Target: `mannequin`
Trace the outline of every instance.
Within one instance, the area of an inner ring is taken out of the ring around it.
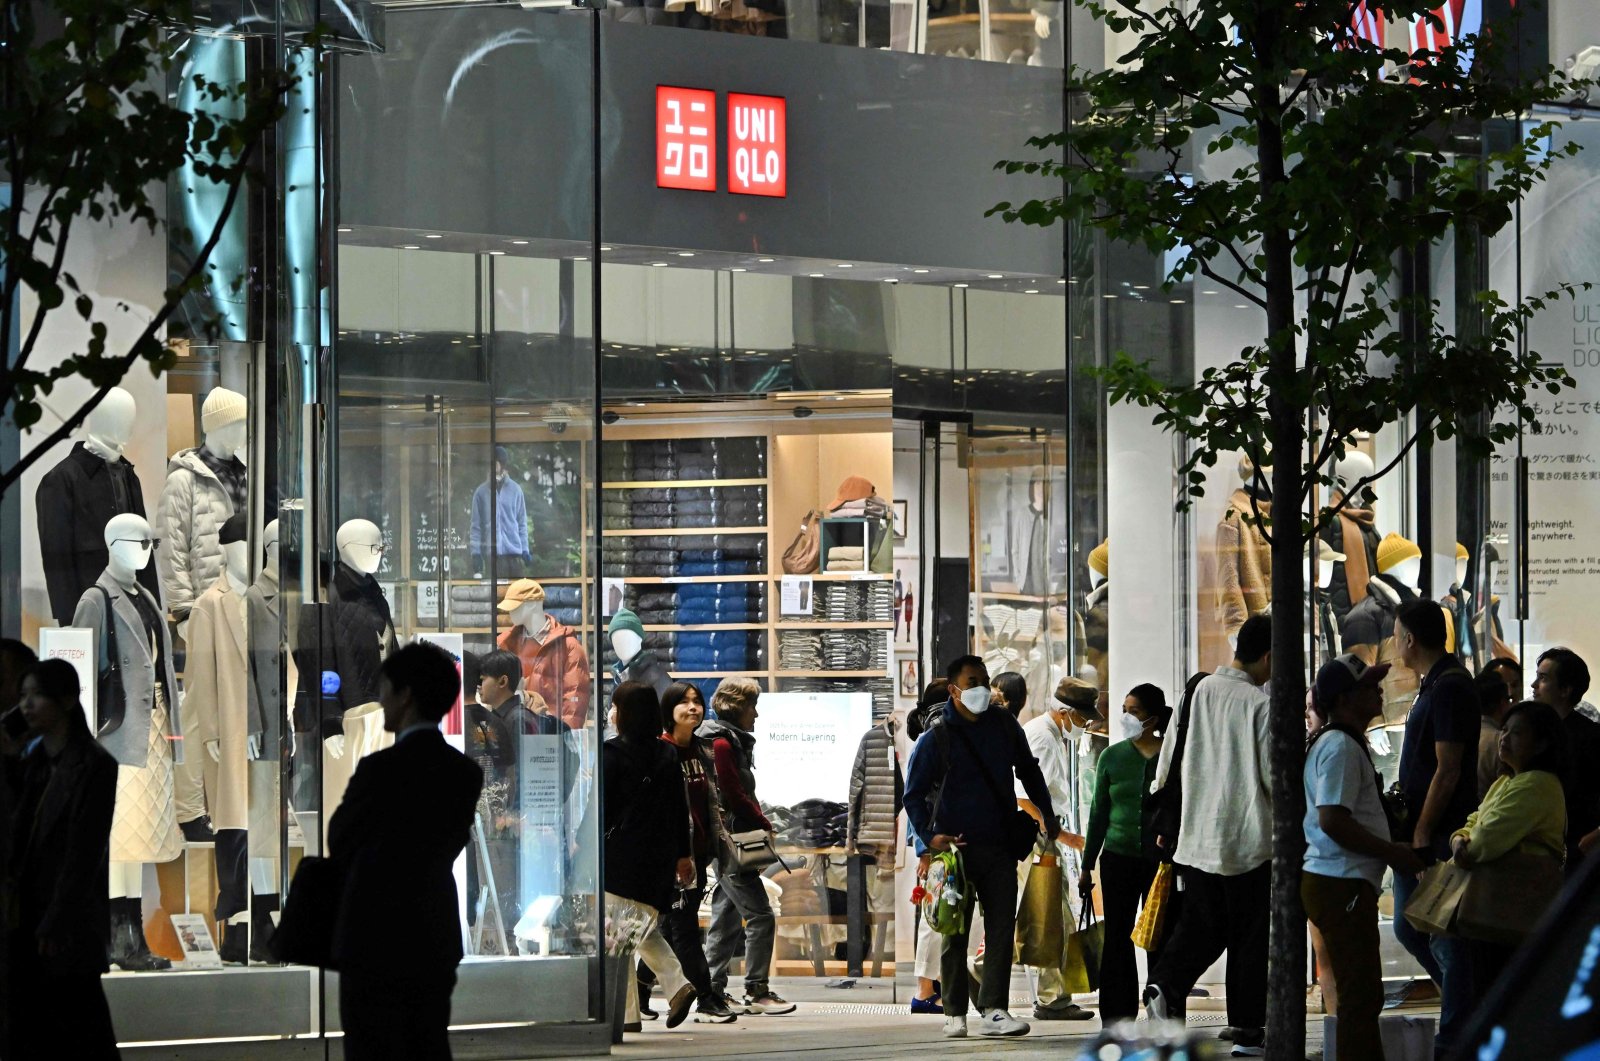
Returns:
[[[186,621],[195,600],[223,574],[223,558],[217,535],[222,524],[234,513],[247,511],[246,469],[237,454],[247,441],[248,427],[245,397],[221,387],[212,390],[202,408],[203,445],[174,453],[168,464],[168,477],[160,499],[156,523],[166,543],[157,560],[169,610],[180,623]]]
[[[1109,677],[1108,655],[1109,639],[1109,540],[1107,539],[1089,553],[1088,562],[1091,591],[1086,597],[1082,617],[1085,649],[1085,664],[1094,671],[1093,681],[1100,689],[1103,698],[1106,694]]]
[[[1216,559],[1218,574],[1217,620],[1231,641],[1250,615],[1266,610],[1270,602],[1271,572],[1271,551],[1261,524],[1271,516],[1271,495],[1265,468],[1259,476],[1252,460],[1241,455],[1237,468],[1241,484],[1233,493],[1216,531]]]
[[[1368,663],[1389,663],[1393,666],[1383,680],[1384,710],[1381,720],[1375,720],[1375,725],[1395,725],[1403,723],[1418,690],[1421,677],[1400,663],[1394,644],[1393,631],[1396,614],[1401,605],[1420,599],[1417,583],[1423,556],[1417,545],[1395,534],[1389,534],[1380,544],[1377,551],[1377,575],[1370,579],[1366,598],[1351,610],[1342,629],[1342,650],[1354,653]]]
[[[1304,619],[1304,633],[1308,671],[1312,676],[1321,663],[1337,656],[1340,630],[1327,597],[1327,592],[1333,581],[1335,565],[1344,560],[1344,555],[1334,550],[1320,538],[1308,543],[1304,563],[1304,576],[1307,589]],[[1272,614],[1272,605],[1265,608],[1265,614]]]
[[[643,649],[643,627],[637,615],[625,607],[614,615],[608,627],[608,638],[616,658],[611,670],[616,681],[637,681],[652,686],[660,696],[673,681],[652,652]]]
[[[183,708],[191,742],[205,753],[191,755],[180,771],[179,818],[184,821],[208,810],[215,835],[215,854],[219,888],[214,917],[228,924],[219,948],[224,961],[245,962],[248,941],[243,926],[248,917],[246,896],[248,807],[248,745],[252,723],[249,710],[248,663],[244,594],[250,565],[245,514],[236,512],[220,527],[219,540],[224,559],[224,572],[194,603],[189,620]]]
[[[498,647],[517,655],[522,665],[526,689],[539,694],[554,712],[572,729],[581,729],[588,720],[591,697],[589,658],[575,631],[546,614],[544,608],[545,592],[537,580],[521,579],[510,584],[497,609],[502,613],[511,615],[512,627],[498,637]]]
[[[1445,609],[1453,631],[1462,631],[1451,647],[1474,669],[1493,658],[1518,658],[1515,650],[1505,643],[1498,613],[1499,598],[1492,596],[1498,553],[1493,544],[1485,541],[1483,554],[1484,570],[1480,584],[1490,588],[1488,599],[1476,598],[1468,586],[1467,578],[1471,557],[1465,546],[1458,543],[1456,549],[1456,578],[1448,593],[1440,602]]]
[[[895,745],[897,722],[891,714],[864,734],[858,746],[850,781],[846,836],[849,849],[888,855],[894,850],[897,838],[897,818],[903,802],[903,775]],[[880,869],[892,869],[892,859],[879,859]]]
[[[284,809],[279,782],[279,746],[283,729],[283,708],[279,669],[283,658],[279,595],[279,522],[273,519],[262,532],[263,565],[254,583],[244,592],[249,666],[248,681],[249,740],[248,793],[249,798],[248,863],[251,886],[249,958],[260,961],[272,960],[267,946],[274,928],[272,914],[279,910],[279,861],[277,817]],[[285,686],[294,688],[297,677],[291,660]]]
[[[386,547],[381,529],[368,519],[353,519],[341,525],[336,534],[337,557],[325,605],[303,605],[296,654],[301,683],[294,725],[309,735],[322,752],[322,807],[336,807],[359,758],[393,744],[393,735],[384,731],[377,695],[380,663],[396,646],[395,630],[388,603],[374,576],[382,564]]]
[[[60,626],[70,625],[79,599],[105,570],[108,560],[102,532],[112,517],[126,513],[146,517],[143,490],[133,465],[121,455],[131,438],[137,411],[132,394],[121,388],[113,388],[86,419],[83,437],[59,463],[41,478],[36,494],[36,513],[42,563],[52,616]],[[138,572],[138,581],[159,598],[160,590],[155,570],[148,566]]]
[[[1378,571],[1376,552],[1380,538],[1374,524],[1373,507],[1376,496],[1370,484],[1359,488],[1360,494],[1339,511],[1337,518],[1320,534],[1334,550],[1345,554],[1346,559],[1336,565],[1329,597],[1335,614],[1341,624],[1345,622],[1351,609],[1366,597],[1368,580]],[[1349,490],[1358,489],[1357,485],[1375,474],[1375,467],[1370,456],[1352,449],[1335,463],[1335,477],[1339,485],[1332,498],[1332,504],[1338,504]]]
[[[144,863],[172,861],[184,850],[175,812],[173,766],[185,758],[180,714],[167,707],[176,688],[167,626],[156,597],[138,582],[137,573],[149,565],[154,546],[151,525],[141,516],[129,513],[115,516],[106,525],[102,539],[109,555],[106,570],[80,600],[71,625],[93,630],[99,682],[95,726],[99,743],[119,762],[117,792],[110,840],[111,962],[128,971],[168,968],[171,963],[150,953],[144,934],[141,897]],[[118,668],[111,668],[114,650]]]
[[[505,446],[495,446],[492,475],[475,489],[471,502],[469,540],[474,577],[483,577],[485,555],[490,553],[499,564],[509,566],[520,564],[523,571],[532,566],[526,508],[526,499],[521,487],[510,475],[510,457]]]

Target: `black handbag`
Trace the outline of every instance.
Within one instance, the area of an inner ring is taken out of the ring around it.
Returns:
[[[1150,794],[1145,808],[1148,818],[1145,824],[1149,844],[1153,846],[1157,838],[1165,841],[1164,845],[1154,848],[1157,857],[1170,862],[1176,849],[1181,829],[1183,770],[1193,696],[1199,684],[1210,673],[1198,673],[1189,679],[1175,719],[1176,724],[1175,743],[1166,781],[1162,788]]]
[[[281,912],[280,923],[268,943],[277,961],[332,969],[332,941],[344,888],[343,870],[331,859],[309,855],[302,859],[290,884],[290,888]]]
[[[109,593],[103,586],[95,585],[104,598],[104,622],[101,635],[108,662],[107,668],[98,672],[96,699],[96,737],[103,738],[117,731],[124,722],[126,714],[126,692],[122,678],[121,660],[115,628],[116,618]]]

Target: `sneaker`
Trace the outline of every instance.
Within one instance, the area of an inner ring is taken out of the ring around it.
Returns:
[[[1035,1005],[1033,1012],[1034,1019],[1044,1021],[1074,1021],[1093,1020],[1096,1014],[1069,1001],[1064,1005]]]
[[[719,996],[722,1003],[729,1011],[737,1015],[746,1015],[756,1012],[743,1001],[736,999],[722,991]]]
[[[685,984],[670,1000],[665,1021],[665,1027],[669,1029],[675,1028],[682,1024],[686,1018],[695,999],[695,991],[691,985]]]
[[[1016,1019],[1003,1009],[994,1009],[982,1015],[979,1034],[983,1036],[998,1036],[1009,1037],[1027,1035],[1031,1028],[1026,1022]]]
[[[1264,1056],[1265,1034],[1264,1029],[1233,1028],[1234,1034],[1232,1056],[1239,1057]]]
[[[910,1004],[910,1013],[915,1014],[942,1014],[944,1011],[940,1001],[936,998],[925,999],[913,998]]]
[[[943,1033],[944,1038],[964,1038],[968,1036],[967,1019],[964,1015],[947,1015],[944,1020]]]
[[[1164,1021],[1171,1018],[1171,1009],[1163,992],[1159,986],[1152,984],[1147,986],[1144,995],[1144,1002],[1149,1020],[1154,1021]]]
[[[719,997],[712,997],[700,1000],[696,1009],[695,1023],[725,1024],[736,1022],[737,1014],[730,1009],[725,998]]]
[[[1217,1035],[1218,1040],[1223,1041],[1232,1042],[1236,1036],[1237,1029],[1231,1026],[1225,1026]]]
[[[773,1015],[782,1015],[792,1013],[797,1009],[796,1004],[783,999],[774,992],[768,991],[754,997],[747,996],[744,1003],[747,1012],[756,1014]]]

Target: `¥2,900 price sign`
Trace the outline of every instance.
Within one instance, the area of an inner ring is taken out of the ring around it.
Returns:
[[[702,191],[716,191],[715,124],[715,91],[658,85],[656,106],[657,156],[657,187]]]
[[[728,148],[729,190],[734,193],[785,198],[787,161],[786,142],[786,101],[783,97],[730,93],[728,97]]]

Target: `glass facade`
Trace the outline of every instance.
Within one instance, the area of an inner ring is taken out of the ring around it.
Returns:
[[[241,285],[213,284],[168,326],[180,357],[164,377],[130,376],[81,434],[26,475],[4,533],[18,546],[7,629],[48,654],[95,653],[105,642],[91,600],[111,515],[142,515],[163,543],[140,580],[170,620],[156,644],[172,676],[139,705],[159,740],[118,754],[156,782],[139,796],[146,826],[113,837],[114,972],[105,981],[120,1039],[131,1049],[252,1039],[264,1052],[339,1032],[336,976],[272,962],[264,948],[293,869],[323,849],[326,825],[358,760],[390,742],[376,707],[376,664],[398,644],[431,640],[462,660],[463,698],[442,729],[487,777],[470,843],[455,868],[465,949],[451,1020],[480,1056],[526,1056],[532,1044],[603,1045],[607,977],[597,771],[609,692],[619,678],[667,674],[712,694],[724,678],[752,678],[762,690],[758,792],[804,870],[784,875],[775,975],[904,975],[916,950],[903,824],[851,775],[881,729],[905,756],[904,718],[924,684],[968,650],[1027,682],[1024,720],[1042,712],[1063,676],[1094,681],[1112,717],[1128,688],[1153,681],[1175,699],[1189,673],[1226,664],[1240,622],[1271,604],[1258,486],[1247,459],[1216,464],[1195,507],[1177,506],[1184,443],[1151,426],[1148,411],[1110,404],[1092,371],[1121,349],[1149,358],[1165,380],[1192,380],[1262,333],[1263,318],[1202,281],[1163,287],[1171,262],[1072,228],[1028,229],[983,216],[994,203],[1053,191],[992,169],[1064,122],[1063,59],[1103,68],[1122,44],[1064,3],[763,3],[618,4],[599,11],[468,5],[341,7],[315,50],[279,6],[271,29],[209,27],[192,39],[192,61],[219,75],[270,65],[305,71],[268,149],[268,181],[240,204],[212,261]],[[1472,665],[1565,642],[1585,653],[1590,481],[1600,472],[1585,438],[1600,307],[1582,300],[1544,310],[1527,339],[1578,376],[1580,388],[1540,412],[1549,427],[1477,463],[1445,443],[1408,453],[1328,541],[1341,552],[1393,531],[1419,547],[1407,586],[1452,604],[1459,650]],[[1427,247],[1423,264],[1447,313],[1485,281],[1506,294],[1595,279],[1591,150],[1529,195],[1516,226],[1493,241]],[[98,226],[71,247],[100,290],[152,308],[193,245]],[[1363,565],[1315,563],[1311,665],[1346,647],[1381,659],[1388,648],[1342,637]],[[169,186],[170,215],[202,233],[216,222],[216,191],[180,173]],[[1395,684],[1374,748],[1389,781],[1413,685]],[[1401,421],[1364,440],[1351,472],[1399,457],[1410,426]],[[494,652],[514,659],[521,700],[479,695]],[[1587,46],[1568,4],[1552,16],[1552,58]],[[137,478],[72,492],[117,450]],[[1083,815],[1103,732],[1081,742],[1076,758]],[[206,973],[186,939],[202,928],[227,965]],[[612,636],[622,612],[638,620],[642,646]],[[1389,947],[1387,975],[1414,975],[1409,957]],[[1576,120],[1559,135],[1594,141],[1594,122]],[[215,339],[191,322],[222,317]]]

